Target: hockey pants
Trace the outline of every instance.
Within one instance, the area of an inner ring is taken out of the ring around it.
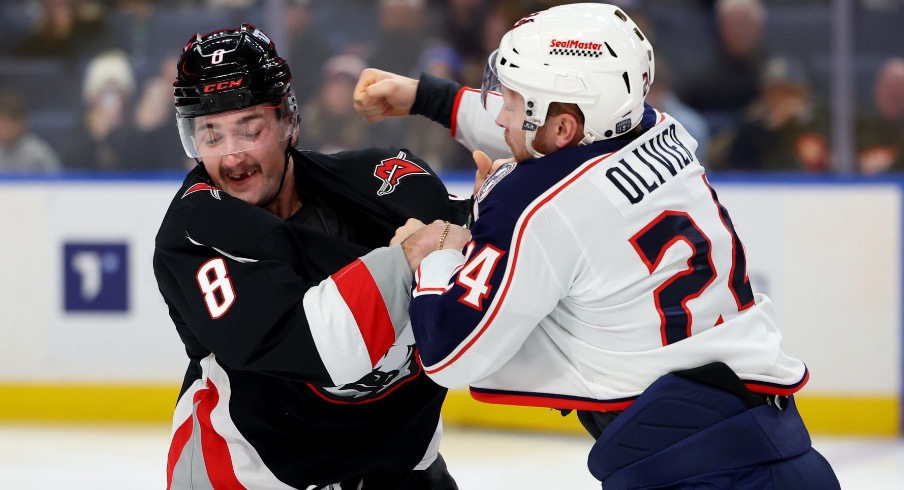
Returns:
[[[602,482],[604,490],[640,489],[829,490],[841,489],[830,464],[812,447],[808,432],[796,408],[793,398],[758,395],[748,391],[734,373],[723,363],[714,363],[701,368],[669,374],[656,381],[626,410],[619,415],[604,429],[591,450],[588,463],[591,473]]]

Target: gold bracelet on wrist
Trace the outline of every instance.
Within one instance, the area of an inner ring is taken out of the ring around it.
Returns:
[[[441,250],[443,248],[444,242],[450,230],[451,224],[449,221],[445,221],[445,228],[439,240],[437,250]]]

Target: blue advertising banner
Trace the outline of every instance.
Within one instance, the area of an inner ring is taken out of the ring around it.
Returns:
[[[126,243],[65,243],[63,247],[64,293],[64,311],[69,312],[126,312],[128,308],[128,247]]]

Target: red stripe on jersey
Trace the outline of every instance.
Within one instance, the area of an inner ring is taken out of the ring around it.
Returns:
[[[614,411],[621,411],[627,409],[634,401],[634,399],[615,402],[594,401],[565,399],[545,396],[532,396],[516,394],[490,393],[476,392],[471,389],[470,394],[474,399],[485,403],[550,408],[564,410]]]
[[[210,388],[201,390],[195,393],[193,401],[197,406],[196,411],[201,433],[201,447],[208,478],[214,489],[221,490],[247,490],[236,477],[226,440],[213,427],[211,421],[211,412],[219,404],[219,393],[212,381],[208,379],[207,383]]]
[[[192,426],[193,419],[190,415],[179,427],[174,433],[169,450],[167,461],[167,485],[166,489],[170,490],[172,486],[172,479],[176,463],[183,452],[185,447],[190,439],[192,432]]]
[[[800,390],[809,380],[809,370],[807,369],[799,382],[794,385],[786,387],[761,384],[754,382],[745,381],[744,384],[750,391],[756,393],[777,395],[784,396],[790,396]]]
[[[331,276],[341,296],[350,309],[363,338],[369,354],[372,366],[376,365],[378,361],[389,349],[395,341],[395,332],[392,321],[384,300],[374,279],[364,262],[359,259]]]
[[[458,92],[455,97],[452,110],[450,125],[450,132],[452,137],[454,138],[456,134],[457,126],[457,114],[460,103],[462,97],[465,92],[470,91],[479,92],[478,90],[467,87],[462,87]]]

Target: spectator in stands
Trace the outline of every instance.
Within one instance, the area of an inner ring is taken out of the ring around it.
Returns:
[[[428,12],[426,0],[380,0],[378,6],[378,14],[379,23],[378,34],[373,44],[373,48],[365,57],[369,66],[396,73],[402,73],[417,77],[416,66],[425,48],[429,43],[427,18]],[[403,118],[394,118],[389,124],[368,126],[367,145],[381,146],[391,142],[398,144],[406,140],[411,123]]]
[[[708,121],[700,112],[686,104],[675,91],[675,82],[676,76],[673,66],[668,57],[661,53],[656,56],[655,82],[651,86],[645,100],[650,105],[661,111],[669,114],[681,121],[683,126],[698,143],[696,154],[699,160],[707,163],[711,131]],[[653,45],[657,45],[657,33],[652,22],[644,11],[640,9],[640,2],[636,0],[621,0],[612,3],[622,8],[630,16]]]
[[[399,122],[407,125],[404,135],[403,145],[430,162],[434,170],[473,170],[473,159],[471,152],[452,138],[448,129],[425,118],[399,118]],[[464,62],[455,49],[443,42],[438,42],[425,49],[414,71],[431,75],[436,77],[463,83]]]
[[[711,154],[713,166],[734,170],[802,170],[812,172],[823,172],[831,169],[831,151],[828,139],[830,118],[824,104],[820,103],[811,92],[809,80],[802,64],[792,58],[776,57],[768,62],[764,74],[761,78],[763,95],[750,106],[737,128],[723,132],[713,141]]]
[[[0,172],[52,172],[60,170],[60,163],[57,155],[46,142],[28,131],[28,117],[25,99],[18,93],[4,90],[0,92]]]
[[[674,78],[671,66],[664,56],[659,55],[656,60],[655,83],[651,85],[650,90],[645,100],[649,104],[659,110],[669,114],[681,121],[684,127],[698,142],[696,154],[700,161],[707,163],[708,159],[710,136],[710,128],[708,122],[699,112],[687,105],[678,97],[673,88]]]
[[[368,135],[368,128],[366,123],[356,112],[353,105],[354,88],[361,71],[367,66],[362,59],[353,55],[344,54],[332,57],[324,65],[321,72],[321,83],[316,97],[312,97],[301,109],[301,125],[304,129],[301,133],[299,146],[316,151],[326,153],[355,149],[364,145]]]
[[[873,111],[863,113],[857,120],[856,136],[857,159],[860,172],[867,174],[874,174],[886,171],[904,171],[904,58],[895,57],[887,60],[879,66],[873,92]]]
[[[130,169],[133,153],[130,149],[134,143],[133,134],[132,113],[135,85],[132,69],[123,51],[113,50],[100,53],[88,64],[82,85],[83,102],[85,106],[82,116],[70,130],[63,145],[62,158],[65,167],[75,169],[91,169],[108,171]]]
[[[256,0],[205,0],[204,5],[211,8],[233,8],[237,9],[242,8],[248,8],[254,6]]]
[[[426,25],[427,9],[426,0],[380,0],[378,13],[379,21],[379,33],[373,50],[367,57],[369,64],[376,68],[397,73],[412,74],[418,59],[427,40]]]
[[[172,84],[176,77],[177,57],[173,55],[161,60],[158,74],[146,82],[135,108],[134,121],[136,135],[128,163],[134,170],[156,170],[192,168],[196,163],[186,155],[179,140],[175,138],[176,130],[172,123],[173,112],[172,105]]]
[[[154,21],[157,11],[158,4],[151,0],[119,0],[116,10],[111,18],[111,35],[115,41],[117,48],[124,50],[127,54],[137,78],[141,79],[145,76],[150,76],[156,72],[160,54],[157,50],[158,46],[152,42],[155,28]]]
[[[76,60],[102,49],[108,41],[106,37],[105,8],[102,2],[94,0],[41,0],[38,4],[38,15],[34,20],[28,34],[18,42],[13,51],[17,55],[33,57],[56,57],[71,60]]]
[[[288,0],[286,4],[286,8],[282,19],[288,54],[284,56],[293,68],[293,86],[301,104],[306,103],[309,96],[316,95],[321,79],[321,70],[326,60],[332,56],[333,52],[324,39],[323,35],[317,31],[314,14],[311,9],[311,0]]]
[[[479,84],[488,53],[492,51],[498,43],[498,38],[491,43],[490,49],[485,45],[483,39],[488,20],[492,18],[495,2],[482,0],[448,0],[443,3],[439,26],[442,40],[453,50],[458,54],[462,61],[461,75],[455,80],[472,86]],[[506,27],[500,35],[511,26],[511,22],[506,22]],[[459,79],[463,76],[468,78],[464,80]]]
[[[481,40],[486,55],[484,58],[497,49],[501,39],[524,14],[514,3],[499,2],[484,21],[484,30]],[[482,84],[483,71],[486,65],[486,59],[484,59],[476,73],[476,77],[465,72],[464,85],[476,87]]]
[[[761,0],[718,0],[714,6],[717,25],[718,41],[704,69],[697,71],[679,84],[677,92],[683,101],[706,116],[714,131],[719,131],[734,124],[745,110],[760,94],[759,84],[766,55],[762,37],[767,18],[767,11]]]

